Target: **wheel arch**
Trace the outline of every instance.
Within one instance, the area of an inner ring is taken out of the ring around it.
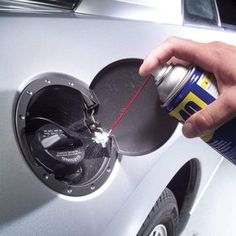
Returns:
[[[180,235],[187,223],[189,219],[190,215],[190,211],[192,207],[198,191],[200,183],[201,173],[200,162],[197,158],[193,158],[186,162],[176,173],[169,182],[158,198],[152,209],[143,223],[137,235],[142,235],[142,230],[145,225],[145,223],[148,219],[160,198],[164,192],[168,189],[172,192],[176,200],[178,209],[178,216],[179,214],[178,221],[176,231],[177,235]]]
[[[167,187],[168,188],[172,191],[176,198],[179,212],[179,221],[177,230],[178,234],[180,234],[186,225],[190,216],[190,211],[192,207],[198,191],[201,177],[201,169],[199,160],[195,158],[193,158],[184,164],[177,172],[168,184]]]

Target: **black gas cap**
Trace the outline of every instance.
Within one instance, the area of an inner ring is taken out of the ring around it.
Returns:
[[[35,173],[43,183],[57,192],[71,196],[83,196],[92,192],[99,188],[107,179],[111,173],[118,156],[113,138],[103,128],[100,123],[95,117],[99,104],[94,94],[84,83],[77,79],[67,75],[58,73],[46,73],[38,76],[29,84],[25,88],[21,93],[18,100],[16,110],[16,128],[18,140],[22,151],[27,162]]]
[[[52,124],[42,125],[42,127],[36,131],[32,144],[32,151],[38,162],[43,165],[51,172],[55,173],[55,177],[60,179],[74,173],[80,169],[80,163],[85,155],[85,149],[82,142],[80,140],[76,140],[66,135],[64,131],[58,127]]]

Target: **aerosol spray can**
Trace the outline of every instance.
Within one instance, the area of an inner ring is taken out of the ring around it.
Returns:
[[[213,102],[219,95],[216,85],[214,76],[212,74],[204,72],[201,68],[193,67],[188,68],[178,65],[166,65],[153,73],[156,83],[157,88],[163,108],[167,111],[168,114],[176,118],[179,122],[184,123],[191,115],[207,106],[209,104]],[[233,119],[213,132],[205,136],[201,137],[204,141],[223,156],[236,165],[236,119]]]

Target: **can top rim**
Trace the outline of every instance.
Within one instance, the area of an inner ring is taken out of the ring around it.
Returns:
[[[171,101],[184,86],[188,80],[189,78],[194,72],[196,68],[197,67],[191,66],[188,71],[186,75],[184,77],[178,84],[174,90],[172,90],[172,91],[165,100],[166,101],[163,101],[162,107],[168,106]]]

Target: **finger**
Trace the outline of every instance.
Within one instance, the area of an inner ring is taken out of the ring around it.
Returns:
[[[190,65],[190,63],[188,62],[175,57],[173,57],[167,62],[168,66],[170,64],[177,65],[181,65],[186,67],[187,69]]]
[[[200,136],[208,134],[233,118],[235,114],[234,99],[236,98],[229,97],[230,93],[229,95],[223,95],[221,96],[215,101],[202,110],[198,112],[193,115],[187,120],[183,126],[182,130],[184,135],[189,138],[197,137]]]
[[[215,64],[217,64],[217,59],[214,52],[212,44],[200,43],[189,40],[176,37],[172,37],[168,39],[158,47],[151,52],[145,59],[139,70],[140,75],[146,75],[150,73],[161,65],[165,63],[173,57],[186,61],[190,62],[190,63],[201,67],[206,70],[211,71],[215,68]]]
[[[164,41],[161,45],[152,51],[151,52],[144,60],[139,70],[139,72],[141,76],[145,76],[149,74],[155,69],[159,66],[164,64],[171,59],[174,55],[172,52],[172,45],[170,45],[168,41]]]

